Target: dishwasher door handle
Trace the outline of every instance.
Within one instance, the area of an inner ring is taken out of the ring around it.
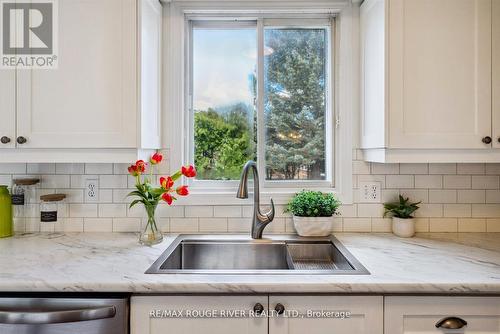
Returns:
[[[113,318],[116,314],[116,306],[102,306],[100,307],[90,308],[70,309],[51,311],[15,311],[17,310],[9,311],[0,309],[0,324],[51,324],[86,321]]]

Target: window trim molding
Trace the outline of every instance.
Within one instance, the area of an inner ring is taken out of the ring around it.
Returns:
[[[186,121],[186,94],[188,81],[185,76],[185,71],[187,56],[186,34],[188,21],[186,16],[210,14],[216,17],[225,16],[220,13],[227,13],[234,17],[235,13],[245,14],[242,17],[259,17],[258,13],[268,12],[280,13],[279,17],[295,17],[312,14],[332,15],[337,14],[332,46],[336,53],[332,55],[334,72],[333,81],[334,108],[333,113],[335,122],[339,121],[334,132],[334,177],[335,188],[315,187],[313,182],[306,184],[309,187],[323,191],[336,193],[345,205],[353,202],[352,152],[353,144],[353,132],[354,96],[356,81],[354,77],[353,42],[352,4],[345,2],[328,2],[328,6],[321,7],[326,2],[294,1],[292,10],[289,3],[277,0],[256,3],[216,0],[203,1],[205,2],[184,1],[167,3],[163,5],[164,27],[164,57],[166,57],[163,68],[164,91],[163,108],[165,115],[163,119],[164,138],[163,145],[169,152],[171,166],[179,166],[189,162],[188,152],[189,130]],[[191,195],[178,201],[178,205],[244,205],[252,202],[235,199],[235,188],[221,189],[208,184],[205,189],[192,189]],[[263,198],[274,197],[276,204],[284,204],[293,194],[301,189],[294,187],[268,187],[262,191]]]

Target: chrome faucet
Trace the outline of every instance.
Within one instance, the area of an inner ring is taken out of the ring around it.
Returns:
[[[244,166],[242,172],[239,186],[236,198],[244,199],[248,198],[248,175],[251,169],[253,170],[254,190],[253,197],[254,195],[254,209],[251,233],[252,239],[261,239],[264,230],[267,225],[273,221],[275,213],[274,203],[271,197],[271,210],[265,214],[260,211],[260,202],[259,179],[257,167],[256,163],[253,161],[248,161]]]

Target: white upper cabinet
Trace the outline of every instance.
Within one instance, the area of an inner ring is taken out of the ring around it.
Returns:
[[[492,0],[366,0],[361,6],[361,51],[362,73],[361,144],[367,160],[383,162],[439,162],[500,161],[500,152],[492,151],[492,138],[500,127],[492,113],[492,36],[492,22],[499,19],[498,11],[492,15]]]
[[[15,116],[16,118],[15,109],[15,94],[16,74],[15,70],[5,69],[0,71],[0,148],[11,148],[15,147],[16,131],[15,126]]]
[[[15,131],[3,129],[4,125],[0,125],[0,129],[12,137],[15,149],[3,151],[7,160],[16,161],[22,156],[24,162],[41,162],[45,159],[52,161],[83,162],[108,159],[118,163],[135,159],[143,149],[160,149],[161,29],[162,19],[161,6],[158,0],[58,0],[56,4],[58,12],[57,33],[58,45],[57,49],[58,65],[57,69],[17,69],[17,93],[1,91],[7,98],[4,103],[12,104],[11,100],[15,98],[16,108],[1,108],[0,113],[1,118],[14,119]],[[1,81],[2,87],[13,82],[2,73]],[[73,155],[61,154],[72,148]]]
[[[493,146],[496,148],[500,148],[500,0],[493,0],[492,5],[492,76],[492,86],[493,106],[492,104],[493,112]]]
[[[135,148],[137,144],[137,87],[135,58],[136,46],[136,7],[135,0],[63,0],[58,2],[59,27],[58,32],[58,69],[18,70],[18,111],[17,134],[28,139],[20,148]]]

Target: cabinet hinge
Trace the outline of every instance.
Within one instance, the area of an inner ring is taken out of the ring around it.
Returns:
[[[338,128],[340,125],[340,118],[338,117],[336,117],[335,122],[335,128]]]

